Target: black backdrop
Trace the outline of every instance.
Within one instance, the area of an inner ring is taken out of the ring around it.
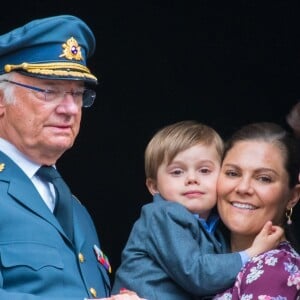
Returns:
[[[120,261],[120,254],[134,220],[138,217],[141,206],[151,200],[144,183],[143,151],[152,134],[161,126],[184,119],[196,119],[216,128],[224,138],[239,126],[252,121],[275,121],[285,125],[285,116],[289,110],[300,98],[299,74],[300,70],[299,9],[297,1],[248,1],[193,1],[173,0],[139,1],[39,0],[6,2],[6,8],[2,8],[0,23],[0,34],[33,19],[58,14],[74,14],[84,19],[94,31],[97,39],[96,53],[89,65],[92,71],[102,78],[102,84],[97,87],[96,106],[84,111],[81,131],[75,146],[60,159],[58,165],[74,192],[87,207],[94,219],[104,251],[109,255],[114,271]]]

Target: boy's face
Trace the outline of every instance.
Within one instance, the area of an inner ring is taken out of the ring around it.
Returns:
[[[200,217],[206,219],[209,215],[211,209],[215,206],[217,198],[216,191],[216,186],[220,168],[220,157],[216,150],[214,145],[207,146],[207,145],[198,144],[177,154],[172,161],[168,164],[165,162],[159,167],[157,175],[157,182],[148,181],[147,184],[149,189],[152,194],[156,193],[160,193],[162,197],[168,200],[180,203],[193,213],[199,214]]]

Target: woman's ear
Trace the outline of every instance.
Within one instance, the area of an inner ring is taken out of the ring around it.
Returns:
[[[153,195],[158,193],[157,187],[156,180],[155,180],[151,178],[147,178],[146,181],[146,185],[150,193]]]
[[[294,190],[293,190],[291,199],[288,201],[286,209],[290,209],[294,207],[299,201],[300,197],[300,183],[298,183],[294,188]]]

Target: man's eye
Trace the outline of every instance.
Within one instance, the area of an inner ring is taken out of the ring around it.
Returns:
[[[56,90],[52,90],[48,89],[44,91],[47,95],[52,95],[50,96],[58,95],[60,92]]]
[[[73,96],[78,97],[82,97],[84,93],[84,91],[74,91],[73,94]]]

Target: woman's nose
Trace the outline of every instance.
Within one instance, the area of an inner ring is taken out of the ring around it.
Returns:
[[[251,179],[249,178],[241,178],[241,179],[238,183],[236,187],[236,191],[242,193],[249,193],[253,192],[253,189],[251,183]]]

